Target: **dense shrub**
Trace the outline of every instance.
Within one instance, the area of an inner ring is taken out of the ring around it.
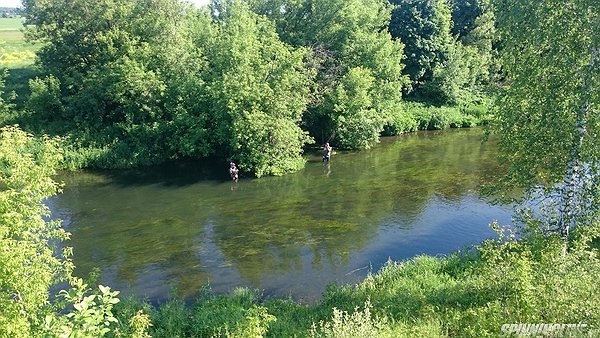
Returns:
[[[71,259],[72,249],[64,246],[60,253],[57,248],[62,240],[68,239],[69,235],[61,226],[60,221],[49,221],[49,209],[41,202],[58,192],[59,186],[52,178],[62,157],[60,139],[45,137],[36,138],[14,126],[0,128],[0,337],[100,337],[111,331],[117,321],[112,312],[112,307],[120,301],[116,296],[119,292],[101,285],[95,291],[79,278],[70,275],[74,268]],[[59,283],[69,283],[68,289],[59,291],[55,297],[51,297],[51,288]]]

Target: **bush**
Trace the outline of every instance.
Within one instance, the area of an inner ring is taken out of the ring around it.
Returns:
[[[481,119],[485,117],[489,114],[489,106],[484,103],[472,103],[462,107],[461,111],[466,115],[475,117],[479,119]]]
[[[427,126],[428,131],[429,130],[441,130],[446,129],[450,126],[449,117],[442,111],[437,110],[439,111],[434,111],[431,115],[431,117]]]
[[[50,212],[42,202],[59,191],[59,184],[51,179],[62,159],[61,140],[56,138],[38,137],[25,133],[15,126],[0,128],[0,310],[0,337],[102,337],[118,325],[112,311],[114,305],[120,301],[116,297],[119,292],[101,285],[95,290],[90,289],[82,280],[71,275],[74,266],[71,260],[72,249],[64,246],[61,253],[56,250],[61,241],[70,236],[61,226],[60,221],[49,221]],[[57,297],[51,301],[50,288],[65,281],[71,285],[68,289],[59,291]],[[137,325],[139,333],[142,325]]]
[[[340,310],[336,308],[333,309],[333,315],[330,321],[321,321],[318,326],[314,322],[311,331],[311,337],[337,338],[366,337],[381,337],[387,325],[385,321],[371,315],[372,306],[367,300],[362,311],[357,306],[352,314],[348,314],[348,312]]]

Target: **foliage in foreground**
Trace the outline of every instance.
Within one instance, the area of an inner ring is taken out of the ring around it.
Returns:
[[[591,224],[599,215],[600,179],[600,10],[597,0],[567,1],[552,0],[540,3],[506,0],[494,0],[497,8],[498,25],[503,47],[501,52],[506,83],[497,100],[496,119],[492,125],[500,137],[499,146],[500,155],[508,170],[503,184],[525,190],[524,199],[535,198],[542,186],[547,206],[539,218],[548,231],[560,232],[565,239],[574,227]]]
[[[598,238],[598,228],[589,228],[572,238],[571,249],[566,256],[562,257],[562,241],[558,236],[549,238],[537,233],[529,233],[518,241],[513,232],[493,225],[500,235],[498,239],[486,241],[474,250],[440,258],[423,256],[402,262],[391,262],[356,286],[331,286],[326,292],[322,301],[314,305],[303,305],[290,300],[260,300],[260,293],[240,288],[229,295],[215,295],[205,290],[192,307],[186,307],[183,302],[174,300],[155,308],[131,299],[119,305],[116,316],[126,318],[140,309],[150,312],[153,326],[149,333],[154,337],[266,336],[281,337],[493,337],[500,336],[502,324],[523,323],[542,323],[587,324],[588,330],[600,327],[600,287],[596,282],[600,272],[599,251],[591,246],[592,238]],[[582,331],[578,336],[591,337],[598,332]],[[247,332],[255,332],[261,335],[248,335]]]
[[[41,202],[58,192],[59,185],[51,179],[62,157],[58,139],[36,138],[15,127],[5,127],[0,130],[0,337],[32,337],[47,336],[78,337],[101,336],[107,333],[116,319],[112,314],[112,306],[119,302],[116,291],[111,291],[109,287],[100,286],[98,291],[92,291],[82,280],[71,275],[74,267],[69,258],[73,252],[66,246],[59,255],[57,244],[69,237],[58,221],[48,221],[49,209]],[[70,288],[60,291],[57,297],[51,297],[50,288],[61,282],[69,282]]]

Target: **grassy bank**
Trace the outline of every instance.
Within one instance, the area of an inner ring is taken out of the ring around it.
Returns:
[[[166,139],[170,134],[159,130],[154,133],[140,133],[127,137],[123,136],[116,127],[109,127],[99,130],[74,129],[60,121],[43,121],[22,109],[6,116],[3,121],[0,115],[0,124],[18,124],[24,129],[37,135],[46,134],[63,137],[63,146],[65,157],[63,169],[73,170],[81,168],[93,168],[114,169],[153,165],[172,159],[168,154],[170,149],[165,149]],[[430,106],[422,103],[407,103],[405,108],[393,117],[382,133],[383,136],[391,136],[421,130],[441,130],[451,128],[468,128],[485,124],[488,117],[488,104],[482,103],[461,106],[443,107]],[[14,81],[19,75],[24,82],[31,74],[24,71],[11,70],[10,74]],[[11,86],[15,89],[16,81]]]
[[[419,102],[405,102],[403,106],[403,110],[391,117],[383,132],[384,135],[394,135],[421,130],[441,130],[451,128],[467,128],[476,126],[486,124],[489,118],[489,111],[490,103],[488,98],[478,98],[470,102],[452,106],[437,106]]]
[[[152,337],[207,337],[218,336],[251,337],[265,336],[276,337],[501,337],[503,324],[587,324],[586,330],[562,331],[559,336],[594,337],[599,333],[593,329],[600,327],[600,287],[597,282],[600,272],[600,261],[597,250],[590,246],[592,236],[588,232],[576,235],[568,254],[562,257],[560,239],[532,235],[520,241],[502,231],[499,240],[491,240],[483,243],[475,249],[441,258],[424,256],[401,262],[389,262],[385,267],[356,286],[331,286],[317,305],[303,305],[290,300],[274,299],[264,300],[257,291],[238,289],[227,295],[216,295],[205,289],[191,307],[176,299],[154,308],[146,303],[130,299],[120,303],[116,310],[123,324],[140,310],[149,315],[152,325],[148,330]],[[133,334],[135,327],[131,322],[118,329],[124,334]]]

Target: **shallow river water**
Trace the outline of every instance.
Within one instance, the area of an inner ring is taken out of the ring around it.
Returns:
[[[371,271],[376,272],[388,259],[399,260],[422,254],[441,255],[466,248],[494,235],[487,225],[494,220],[504,223],[510,222],[511,212],[508,206],[493,205],[477,194],[481,183],[497,170],[496,148],[493,142],[481,143],[481,129],[422,132],[384,139],[374,149],[358,152],[335,152],[329,164],[322,164],[318,154],[308,155],[305,170],[286,176],[255,179],[242,176],[238,184],[228,180],[227,163],[215,160],[178,162],[155,167],[120,171],[84,171],[62,174],[58,178],[65,183],[64,192],[48,202],[55,218],[60,218],[73,237],[68,244],[73,247],[77,274],[84,276],[97,267],[101,273],[100,281],[125,294],[135,294],[157,303],[174,294],[190,299],[207,283],[215,292],[226,292],[240,286],[261,289],[265,296],[291,297],[302,302],[315,302],[330,283],[356,283]]]

